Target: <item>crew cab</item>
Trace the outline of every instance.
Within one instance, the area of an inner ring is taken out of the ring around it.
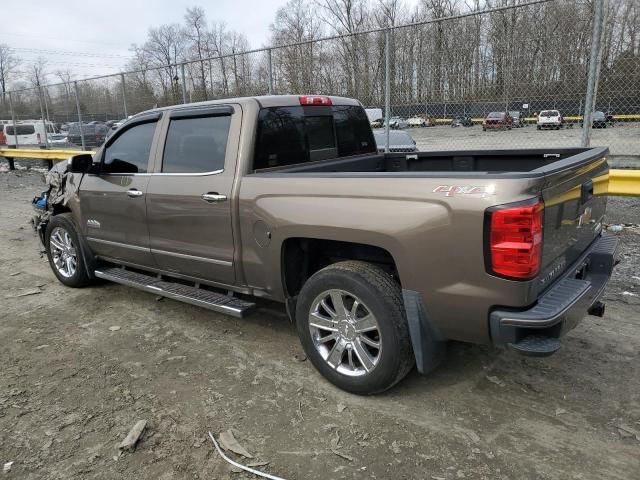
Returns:
[[[437,367],[449,340],[508,346],[525,355],[549,355],[561,348],[560,338],[588,312],[602,316],[605,307],[599,301],[617,258],[617,238],[603,235],[608,168],[606,148],[552,148],[525,150],[379,153],[363,106],[356,100],[338,97],[289,95],[229,99],[161,108],[138,114],[123,124],[94,155],[77,155],[49,172],[49,189],[38,202],[47,206],[36,223],[53,272],[62,283],[71,287],[88,287],[96,277],[239,317],[250,313],[258,297],[282,302],[295,325],[306,355],[322,375],[339,387],[358,394],[374,394],[394,386],[415,366],[424,374]]]

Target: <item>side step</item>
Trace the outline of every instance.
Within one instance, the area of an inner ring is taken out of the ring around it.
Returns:
[[[508,344],[509,348],[521,354],[528,356],[535,356],[542,357],[551,355],[560,349],[561,343],[559,339],[542,335],[531,334],[517,342]]]
[[[181,284],[170,282],[154,276],[139,273],[116,267],[98,269],[94,272],[96,277],[143,290],[147,292],[173,299],[239,318],[244,317],[252,310],[255,304],[237,298],[207,290]]]

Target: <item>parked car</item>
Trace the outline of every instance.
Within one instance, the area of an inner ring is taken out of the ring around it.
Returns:
[[[601,111],[596,111],[592,113],[592,127],[595,128],[607,128],[607,126],[611,126],[607,117],[605,113]]]
[[[60,133],[52,133],[48,134],[48,140],[50,145],[58,145],[56,146],[64,145],[68,144],[67,134],[62,132]]]
[[[403,118],[398,116],[394,116],[389,119],[389,128],[392,129],[404,129],[408,127],[409,125],[406,119]]]
[[[524,120],[522,114],[522,112],[518,111],[510,111],[509,114],[511,116],[512,120],[512,127],[515,128],[520,128],[524,127]]]
[[[405,131],[395,130],[389,130],[389,152],[404,152],[408,153],[418,151],[415,140]],[[385,131],[378,130],[373,132],[378,152],[383,153],[385,152],[386,138]]]
[[[408,127],[430,127],[435,125],[435,123],[431,117],[427,116],[419,115],[414,116],[407,119],[407,123]]]
[[[370,122],[370,126],[375,129],[378,128],[382,128],[384,124],[384,119],[380,118],[381,119],[377,119]]]
[[[0,124],[0,146],[2,146],[6,145],[6,136],[4,132],[5,124]]]
[[[453,128],[458,127],[469,127],[473,126],[473,122],[470,116],[457,116],[452,119],[451,123],[451,127]]]
[[[102,145],[106,138],[107,138],[108,128],[104,123],[90,123],[82,125],[82,131],[79,123],[74,123],[69,129],[67,137],[69,143],[79,146],[82,146],[82,141],[81,132],[84,136],[84,142],[86,147],[96,147]]]
[[[285,304],[309,361],[336,386],[357,394],[375,394],[394,386],[417,364],[419,372],[428,373],[443,359],[447,340],[504,345],[524,355],[548,356],[560,348],[560,336],[571,330],[586,313],[602,316],[605,307],[599,301],[617,261],[618,238],[602,232],[607,196],[593,193],[595,184],[608,174],[607,148],[560,148],[379,154],[366,114],[359,101],[340,97],[290,95],[227,99],[155,109],[133,117],[93,155],[81,154],[59,164],[49,176],[47,211],[35,222],[53,273],[65,286],[84,287],[99,278],[239,317],[254,309],[253,295]],[[122,291],[100,288],[105,302]]]
[[[5,125],[4,131],[5,133],[7,146],[16,146],[16,135],[19,146],[32,145],[44,145],[46,133],[56,133],[55,126],[50,122],[46,123],[46,124],[41,121],[21,121],[16,123],[15,128],[13,124]]]
[[[485,119],[482,124],[483,132],[489,129],[493,129],[512,130],[512,119],[508,112],[490,112]]]
[[[539,113],[537,121],[537,130],[541,130],[546,128],[560,130],[563,126],[564,121],[562,116],[558,110],[544,110]]]

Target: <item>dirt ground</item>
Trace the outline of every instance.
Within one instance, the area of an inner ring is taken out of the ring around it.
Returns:
[[[391,392],[372,398],[352,396],[329,385],[304,358],[294,330],[279,306],[265,303],[252,317],[238,320],[117,285],[102,283],[86,289],[67,289],[57,282],[29,225],[31,197],[43,186],[39,172],[0,173],[0,466],[14,462],[2,478],[31,479],[240,479],[252,476],[233,472],[215,451],[206,434],[234,430],[236,439],[254,456],[250,460],[230,454],[243,463],[270,462],[259,468],[287,479],[627,479],[640,479],[640,432],[640,399],[640,228],[631,226],[620,233],[625,253],[606,294],[607,310],[604,318],[588,317],[565,338],[562,350],[547,359],[524,358],[504,349],[451,343],[446,363],[426,378],[414,372]],[[608,218],[611,223],[640,223],[640,199],[611,199]],[[140,418],[150,423],[136,451],[118,456],[118,444]]]

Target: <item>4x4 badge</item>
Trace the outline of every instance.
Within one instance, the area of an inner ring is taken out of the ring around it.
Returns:
[[[478,195],[482,198],[493,195],[495,195],[495,188],[493,185],[487,186],[459,185],[438,185],[433,191],[433,193],[444,193],[446,197],[451,197],[455,195]]]

